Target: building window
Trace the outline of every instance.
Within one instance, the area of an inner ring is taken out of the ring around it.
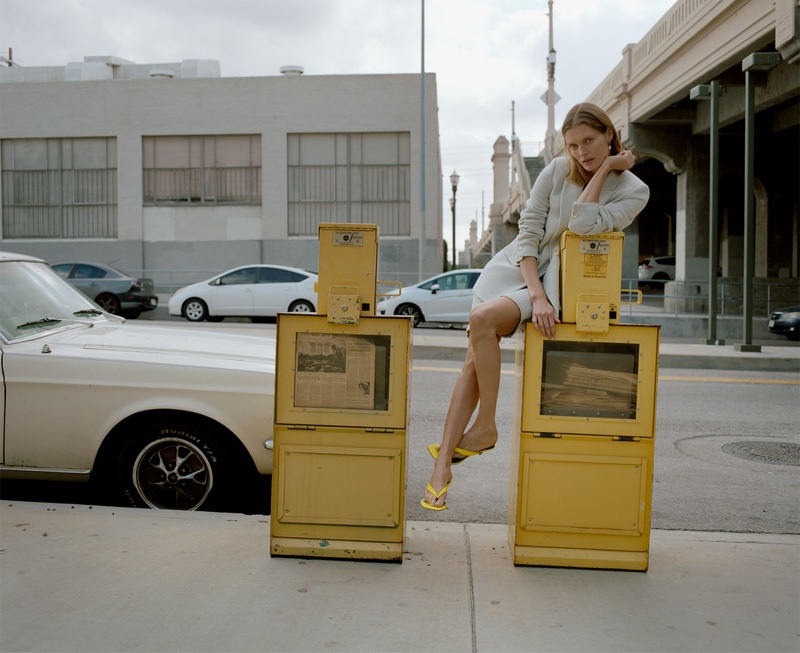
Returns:
[[[381,235],[410,236],[410,134],[406,132],[392,133],[297,134],[289,134],[288,139],[288,230],[290,236],[317,236],[319,222],[365,223],[378,225]]]
[[[143,137],[143,155],[144,205],[194,205],[217,204],[248,205],[261,203],[261,138],[257,135],[214,135],[208,136],[157,136]]]
[[[10,139],[2,141],[2,208],[3,236],[8,239],[27,238],[113,238],[117,236],[117,171],[116,138],[76,138],[72,139]]]

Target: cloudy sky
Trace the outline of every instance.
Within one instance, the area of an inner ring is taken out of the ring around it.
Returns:
[[[301,65],[309,75],[419,73],[421,68],[421,0],[0,0],[0,55],[24,66],[63,65],[94,55],[111,55],[142,63],[176,62],[185,59],[217,59],[223,76],[277,75],[284,64]],[[487,222],[492,189],[491,157],[493,143],[500,134],[510,137],[512,127],[511,105],[515,102],[515,128],[527,155],[537,154],[547,126],[547,110],[540,98],[547,88],[546,63],[548,40],[548,0],[425,0],[425,71],[437,74],[442,172],[446,182],[443,212],[445,240],[451,241],[449,175],[455,168],[461,176],[457,197],[457,244],[461,249],[471,221]],[[555,90],[562,97],[556,106],[555,123],[557,131],[567,110],[594,90],[619,61],[625,44],[638,42],[669,9],[676,0],[553,0],[554,44],[557,55]]]

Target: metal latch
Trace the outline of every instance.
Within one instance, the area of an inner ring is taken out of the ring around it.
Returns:
[[[607,296],[603,295],[579,295],[579,300],[576,305],[576,330],[580,332],[609,332],[609,304]]]
[[[390,428],[380,427],[368,427],[364,430],[369,433],[393,433],[394,429]]]
[[[316,425],[298,424],[287,425],[289,430],[316,430]]]
[[[361,308],[361,299],[357,287],[334,286],[330,288],[328,296],[328,323],[333,324],[358,324],[360,320]]]

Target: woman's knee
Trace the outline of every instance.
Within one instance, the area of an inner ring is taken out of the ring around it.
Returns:
[[[491,333],[499,337],[504,336],[513,331],[519,322],[520,314],[518,306],[510,299],[502,297],[496,300],[480,304],[471,312],[469,320],[469,328],[471,332],[483,334]]]

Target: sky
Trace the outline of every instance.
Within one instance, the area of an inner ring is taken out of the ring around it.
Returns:
[[[0,0],[0,56],[24,66],[64,66],[88,56],[116,56],[142,64],[176,62],[186,59],[218,59],[223,77],[278,75],[282,65],[301,65],[307,75],[420,73],[422,66],[422,8],[424,3],[424,69],[437,77],[443,185],[443,234],[450,247],[452,228],[450,173],[458,171],[456,245],[462,250],[472,219],[477,222],[479,234],[487,224],[493,189],[491,157],[495,140],[502,134],[510,139],[513,125],[525,155],[538,155],[547,127],[547,106],[540,98],[547,89],[546,59],[549,49],[548,0]],[[553,36],[556,53],[555,90],[561,99],[555,106],[555,128],[558,132],[566,111],[589,95],[622,59],[622,51],[627,43],[637,43],[672,6],[676,0],[553,0]]]

